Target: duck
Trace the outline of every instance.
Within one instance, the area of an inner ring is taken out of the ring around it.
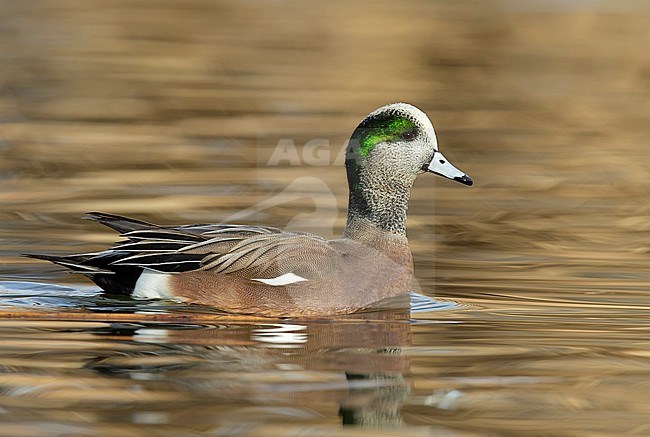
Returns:
[[[229,313],[273,317],[318,317],[348,314],[366,310],[378,302],[406,294],[410,291],[413,275],[413,260],[406,234],[407,211],[410,194],[416,177],[424,173],[431,173],[472,187],[473,180],[455,166],[440,152],[433,124],[423,111],[407,103],[392,103],[370,112],[354,130],[346,146],[345,164],[349,193],[347,220],[341,237],[330,240],[306,232],[291,232],[275,227],[225,223],[162,226],[113,214],[89,211],[85,217],[117,231],[122,239],[112,247],[97,252],[66,255],[28,254],[24,256],[52,262],[87,277],[107,293],[129,295],[135,299],[161,299],[209,306]]]

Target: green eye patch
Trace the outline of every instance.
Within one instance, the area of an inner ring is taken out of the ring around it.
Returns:
[[[398,116],[381,119],[373,121],[369,125],[364,127],[361,135],[359,139],[359,154],[364,157],[368,155],[378,143],[385,141],[394,141],[400,139],[405,133],[412,132],[415,127],[414,123],[409,119]]]

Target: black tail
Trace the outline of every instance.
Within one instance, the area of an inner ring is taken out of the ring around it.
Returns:
[[[154,229],[159,227],[157,225],[142,221],[117,215],[99,212],[88,212],[83,219],[92,220],[111,228],[122,234],[130,231],[148,229]]]
[[[128,294],[132,292],[143,270],[143,266],[122,264],[116,264],[120,260],[133,255],[132,251],[122,250],[118,248],[95,253],[79,254],[60,256],[41,254],[23,254],[27,257],[49,261],[67,268],[73,273],[83,274],[107,292],[119,294]],[[123,234],[135,231],[160,230],[164,229],[154,224],[117,215],[98,212],[88,212],[84,218],[95,221]],[[179,231],[165,230],[164,235],[171,233],[180,235],[186,238],[192,238],[191,242],[203,240],[191,234]],[[180,267],[191,263],[178,263]],[[122,242],[124,246],[128,246],[127,242]]]
[[[57,256],[42,254],[23,254],[22,256],[48,261],[62,266],[70,270],[70,273],[76,273],[84,275],[108,293],[121,294],[130,294],[133,290],[138,279],[142,272],[142,268],[131,266],[111,266],[112,258],[112,252],[104,252],[99,254],[86,254],[62,256]],[[90,262],[96,265],[89,265],[87,262]]]
[[[91,256],[85,255],[78,255],[58,256],[43,254],[23,254],[20,256],[48,261],[70,269],[72,273],[80,273],[85,275],[104,274],[114,274],[115,272],[103,269],[96,266],[88,265],[83,263]]]

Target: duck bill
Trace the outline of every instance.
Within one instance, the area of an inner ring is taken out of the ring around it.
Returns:
[[[436,151],[431,161],[425,170],[446,178],[456,181],[468,186],[473,186],[473,180],[467,175],[454,166],[438,151]]]

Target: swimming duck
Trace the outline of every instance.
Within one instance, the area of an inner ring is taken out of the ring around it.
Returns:
[[[109,249],[98,252],[63,256],[33,254],[28,256],[53,262],[86,276],[107,292],[131,295],[139,299],[161,298],[212,306],[233,313],[262,315],[275,317],[336,315],[359,311],[378,301],[407,293],[410,289],[413,272],[412,258],[406,235],[407,206],[412,186],[418,174],[430,172],[469,186],[473,184],[472,179],[452,165],[439,151],[434,127],[424,112],[409,104],[397,103],[381,107],[367,115],[354,131],[347,145],[345,164],[349,188],[349,205],[346,225],[341,238],[326,240],[310,233],[288,232],[274,227],[228,224],[200,224],[177,226],[161,226],[121,216],[97,212],[88,213],[86,217],[118,231],[124,239]]]

